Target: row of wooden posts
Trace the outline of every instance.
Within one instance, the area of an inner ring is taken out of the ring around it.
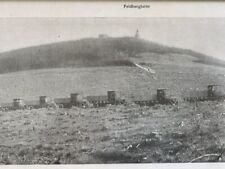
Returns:
[[[94,105],[94,107],[98,107],[107,105],[108,104],[113,104],[111,105],[120,104],[124,104],[126,100],[122,100],[118,98],[117,99],[116,92],[114,91],[108,91],[106,96],[103,98],[107,98],[103,100],[94,99],[92,100],[85,100],[79,99],[79,94],[77,93],[71,93],[70,98],[52,99],[49,97],[45,96],[41,96],[40,95],[39,100],[34,103],[26,103],[21,99],[13,99],[13,103],[12,106],[5,106],[5,108],[13,109],[28,108],[33,108],[50,107],[54,107],[61,106],[59,107],[69,108],[73,106],[82,107],[88,106],[88,102]],[[151,106],[157,104],[172,104],[176,103],[178,104],[177,100],[172,99],[166,97],[166,89],[157,89],[156,98],[155,100],[149,100],[143,101],[145,100],[138,100],[133,102],[141,106],[143,105],[146,106]],[[218,96],[214,93],[216,93],[215,86],[218,86],[216,85],[208,85],[207,88],[207,97],[205,98],[199,97],[192,97],[184,98],[184,100],[188,101],[192,101],[197,102],[195,101],[215,100],[220,98],[224,98],[222,94],[222,96]]]
[[[56,107],[58,106],[66,108],[69,108],[73,106],[82,107],[88,106],[87,104],[89,103],[94,105],[94,107],[98,107],[107,105],[108,104],[114,105],[117,104],[124,104],[126,101],[123,99],[118,98],[115,91],[108,91],[106,97],[102,97],[106,99],[102,99],[98,100],[99,97],[93,95],[94,99],[90,100],[83,99],[79,99],[80,94],[76,93],[72,93],[69,98],[61,98],[51,99],[50,97],[46,96],[41,96],[39,97],[39,101],[33,101],[32,103],[28,101],[26,102],[23,100],[19,98],[13,99],[13,101],[12,105],[2,106],[0,107],[3,107],[11,109],[32,108],[52,107]],[[165,89],[157,89],[157,98],[156,102],[154,101],[152,102],[162,104],[166,103],[166,96]],[[86,96],[89,98],[92,96]],[[137,103],[138,105],[138,102],[134,102]]]
[[[31,108],[35,108],[52,107],[56,107],[69,108],[73,106],[82,107],[83,107],[87,106],[88,102],[86,99],[80,99],[79,96],[80,96],[79,93],[72,93],[70,96],[70,98],[59,98],[53,99],[47,96],[41,96],[39,97],[39,101],[32,101],[34,102],[29,101],[25,102],[25,101],[19,98],[13,99],[13,102],[11,106],[11,104],[7,104],[7,106],[2,106],[0,107],[11,109]],[[95,100],[91,101],[96,107],[102,104],[106,105],[107,104],[114,104],[121,103],[122,101],[117,99],[116,96],[116,92],[114,91],[109,91],[108,90],[107,95],[105,100]]]

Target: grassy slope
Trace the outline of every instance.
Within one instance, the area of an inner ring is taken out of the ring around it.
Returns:
[[[106,94],[106,90],[117,90],[123,97],[130,98],[137,98],[139,97],[148,98],[155,94],[157,88],[164,87],[169,89],[168,92],[176,96],[180,96],[191,88],[205,88],[207,84],[212,83],[224,84],[225,82],[223,74],[225,74],[225,70],[222,68],[218,68],[211,66],[204,66],[199,64],[198,66],[193,67],[189,67],[169,65],[155,65],[152,67],[156,72],[156,79],[153,78],[152,75],[136,67],[128,67],[124,66],[118,67],[101,67],[79,68],[51,69],[19,72],[17,73],[4,74],[0,75],[0,86],[1,84],[0,93],[0,102],[9,102],[18,97],[27,100],[32,100],[37,99],[41,95],[46,95],[54,97],[67,97],[70,93],[77,92],[82,93],[85,95],[93,95]]]
[[[0,74],[0,102],[11,102],[12,99],[18,97],[27,100],[32,100],[37,99],[41,95],[46,95],[54,97],[68,97],[70,93],[77,92],[87,95],[93,95],[106,94],[106,90],[116,90],[124,97],[131,99],[139,97],[146,98],[152,97],[155,93],[156,88],[168,88],[170,94],[178,97],[184,95],[191,88],[205,88],[207,84],[213,83],[220,84],[225,84],[224,78],[225,70],[222,68],[200,64],[200,60],[203,62],[206,56],[202,57],[194,54],[190,55],[190,51],[186,51],[185,55],[182,49],[169,48],[147,41],[126,37],[124,38],[94,39],[85,39],[73,42],[66,42],[23,49],[3,54],[0,58],[0,70],[7,72],[8,64],[2,65],[1,59],[8,61],[12,60],[11,64],[12,68],[18,68],[13,66],[15,57],[21,59],[16,64],[28,64],[35,55],[36,59],[34,64],[38,69],[38,64],[43,62],[42,69],[45,66],[49,68],[49,63],[52,68],[58,65],[61,67],[74,64],[79,66],[79,68],[49,69],[25,71],[5,74]],[[102,66],[103,59],[91,60],[87,59],[88,67],[80,67],[85,65],[84,61],[86,57],[80,57],[88,53],[90,54],[97,49],[102,51],[97,51],[98,55],[89,55],[93,57],[105,58],[104,61],[114,58],[114,61],[122,59],[137,62],[152,63],[151,68],[156,71],[156,79],[150,74],[136,67],[125,66],[115,67],[114,65]],[[105,52],[114,53],[117,48],[117,55],[103,54]],[[137,57],[128,58],[128,51],[131,57],[138,53]],[[78,55],[72,54],[72,52],[78,51]],[[97,63],[100,67],[92,67]],[[135,48],[140,51],[132,52]],[[110,49],[103,52],[102,49]],[[22,68],[29,69],[27,66]],[[82,65],[79,59],[82,60]],[[138,43],[139,45],[133,45]]]
[[[0,121],[2,125],[0,129],[2,146],[0,148],[2,155],[0,158],[0,163],[5,164],[25,164],[72,163],[107,163],[130,162],[187,162],[201,155],[209,153],[221,153],[221,148],[224,143],[224,120],[223,116],[224,105],[221,103],[209,103],[205,102],[200,104],[197,109],[187,103],[180,105],[180,111],[174,111],[174,107],[168,106],[157,106],[149,108],[129,107],[120,106],[116,107],[109,107],[98,109],[93,109],[49,110],[45,109],[7,112],[0,112],[1,117]],[[117,90],[123,96],[129,98],[151,97],[155,92],[156,88],[163,87],[168,88],[172,95],[180,96],[191,88],[203,88],[209,83],[214,83],[225,84],[225,78],[224,80],[225,69],[201,64],[197,62],[193,63],[193,54],[184,54],[163,52],[159,53],[151,48],[150,52],[146,50],[142,57],[132,58],[139,62],[151,63],[154,60],[152,67],[156,72],[156,80],[149,74],[136,67],[119,66],[71,68],[35,70],[3,74],[0,75],[0,102],[10,102],[14,98],[19,97],[29,100],[37,99],[41,95],[48,95],[54,97],[67,97],[72,92],[80,92],[86,95],[93,95],[106,94],[106,90]],[[169,58],[184,57],[186,64],[183,64],[184,60],[182,59],[175,63],[175,62]],[[26,52],[19,57],[29,56]],[[7,54],[1,57],[8,59]],[[159,134],[159,136],[154,136],[154,132]],[[128,149],[132,145],[135,149]],[[207,158],[201,161],[209,161]],[[135,148],[138,144],[140,148]],[[63,55],[63,49],[60,50]]]
[[[0,73],[14,72],[23,70],[38,69],[48,68],[71,67],[79,67],[102,66],[130,66],[134,65],[131,63],[129,58],[136,55],[136,54],[149,52],[157,54],[179,54],[183,56],[185,54],[190,55],[197,58],[197,62],[208,64],[223,66],[225,65],[224,63],[218,60],[200,53],[189,50],[169,47],[158,44],[141,39],[137,39],[130,37],[123,37],[119,38],[105,38],[107,39],[90,38],[74,41],[70,41],[38,46],[30,47],[7,52],[0,54]]]

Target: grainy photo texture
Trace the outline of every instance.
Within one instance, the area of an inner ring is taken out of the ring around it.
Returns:
[[[225,156],[225,101],[225,28],[225,18],[10,18],[0,18],[0,25],[0,125],[0,164],[70,164],[133,163],[166,163],[201,162],[225,162]]]

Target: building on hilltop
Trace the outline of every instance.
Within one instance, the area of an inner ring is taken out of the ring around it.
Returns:
[[[98,38],[102,39],[110,37],[106,34],[99,34]]]
[[[139,32],[138,28],[135,34],[135,38],[138,38],[136,39],[140,38]]]

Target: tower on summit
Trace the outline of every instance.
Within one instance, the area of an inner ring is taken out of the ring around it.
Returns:
[[[135,38],[139,38],[140,36],[139,35],[139,31],[138,28],[135,34]]]

